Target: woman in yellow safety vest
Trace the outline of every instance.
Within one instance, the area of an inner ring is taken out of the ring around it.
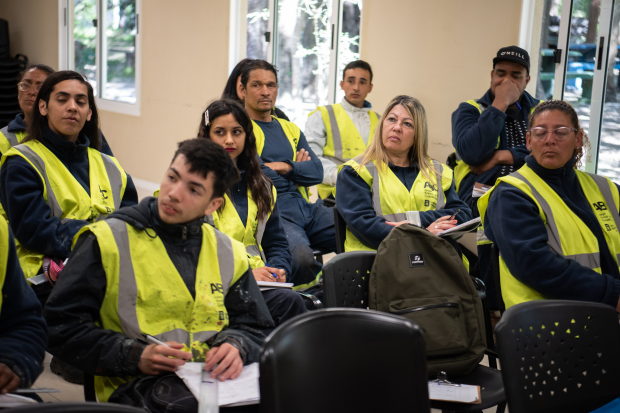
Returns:
[[[199,128],[199,136],[208,138],[221,146],[227,151],[239,170],[241,177],[240,181],[226,192],[223,205],[207,220],[215,227],[229,236],[245,245],[254,277],[257,281],[285,283],[287,275],[291,275],[291,258],[288,242],[283,229],[276,201],[277,196],[275,188],[270,180],[261,172],[252,122],[243,106],[230,99],[221,99],[211,103],[204,112]],[[299,294],[290,289],[278,288],[263,291],[263,295],[276,325],[306,311],[304,301]]]
[[[618,186],[606,177],[578,171],[587,137],[580,125],[578,115],[571,105],[562,101],[552,100],[539,104],[529,118],[530,129],[526,136],[526,146],[532,155],[526,157],[526,164],[515,172],[498,180],[493,188],[480,198],[478,204],[486,235],[500,250],[500,279],[501,291],[506,307],[529,301],[543,299],[565,299],[606,303],[620,311],[620,273],[618,263],[620,252],[620,199]]]
[[[0,155],[7,152],[11,147],[20,143],[25,139],[27,128],[31,121],[33,114],[34,104],[38,93],[43,83],[54,71],[51,67],[43,64],[34,64],[27,67],[20,75],[17,85],[19,106],[22,112],[16,115],[14,119],[6,126],[0,129]],[[104,136],[100,131],[101,146],[100,151],[108,155],[114,156]]]
[[[470,219],[471,212],[467,205],[459,199],[455,191],[452,170],[429,157],[427,123],[424,108],[417,99],[402,95],[392,99],[382,117],[371,144],[361,155],[341,166],[337,182],[336,204],[347,225],[345,251],[364,250],[376,250],[393,228],[408,222],[426,228],[434,234]],[[454,220],[448,218],[460,209]]]
[[[0,178],[0,199],[2,203],[2,213],[8,220],[16,240],[17,252],[25,277],[29,279],[43,272],[48,276],[49,283],[34,285],[35,290],[43,302],[70,252],[73,237],[83,226],[101,219],[119,207],[137,204],[137,192],[130,177],[124,171],[116,159],[100,152],[99,120],[92,87],[80,74],[72,71],[61,71],[49,75],[41,86],[33,106],[33,111],[25,139],[5,153],[1,161]]]

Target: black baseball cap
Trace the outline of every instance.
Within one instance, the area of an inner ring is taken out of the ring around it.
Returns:
[[[493,69],[497,63],[503,61],[508,61],[517,63],[525,67],[529,74],[530,66],[530,59],[529,55],[527,51],[519,47],[515,46],[509,46],[500,49],[497,53],[497,55],[493,60]]]

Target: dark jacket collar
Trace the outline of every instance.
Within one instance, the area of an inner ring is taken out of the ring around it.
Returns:
[[[90,145],[89,138],[84,134],[80,134],[76,143],[71,142],[59,136],[55,133],[46,125],[43,132],[43,136],[40,141],[40,142],[58,158],[62,161],[65,161],[72,158],[78,158],[83,156],[87,156],[87,149]]]
[[[13,133],[17,132],[21,132],[25,131],[27,127],[24,121],[24,115],[25,114],[21,113],[16,115],[15,119],[11,121],[8,125],[8,131]]]
[[[529,115],[531,108],[535,107],[541,100],[536,99],[530,95],[526,90],[524,92],[519,102],[521,106],[524,113],[526,120]],[[487,107],[492,105],[494,98],[491,92],[491,89],[488,89],[487,91],[478,101]]]
[[[204,222],[203,217],[187,223],[179,224],[168,224],[161,220],[158,209],[157,198],[153,197],[146,197],[139,204],[134,206],[123,208],[110,214],[106,219],[115,218],[125,221],[139,230],[145,230],[154,231],[156,236],[157,235],[168,240],[180,240],[197,237],[202,237],[202,226]]]
[[[549,169],[545,168],[538,163],[533,156],[529,155],[525,158],[527,166],[531,169],[544,180],[548,182],[552,182],[564,180],[569,181],[576,178],[576,173],[574,167],[575,157],[571,158],[563,167],[555,169]]]

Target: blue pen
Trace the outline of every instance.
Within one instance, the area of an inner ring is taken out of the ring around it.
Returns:
[[[278,276],[274,273],[272,273],[273,277],[277,280]],[[269,264],[265,262],[265,266],[268,267],[269,267]]]
[[[522,108],[519,103],[518,101],[516,102],[515,103],[520,110],[522,110]]]

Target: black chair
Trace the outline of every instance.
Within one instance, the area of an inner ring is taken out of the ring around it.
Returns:
[[[510,413],[575,412],[590,412],[620,397],[620,330],[616,309],[604,304],[561,300],[540,300],[514,305],[504,313],[496,328],[500,358]]]
[[[499,254],[500,254],[499,249],[496,244],[493,244],[491,248],[492,258],[491,264],[493,280],[495,285],[496,302],[496,306],[499,311],[503,314],[506,309],[502,294],[500,279]]]
[[[336,255],[323,269],[324,295],[325,306],[328,308],[341,307],[367,309],[368,305],[369,279],[376,255],[375,251],[355,251]],[[473,370],[469,375],[453,379],[449,378],[454,383],[480,385],[482,404],[467,404],[448,402],[431,401],[431,407],[446,412],[473,412],[497,406],[497,413],[504,412],[506,405],[504,389],[503,389],[501,372],[496,369],[496,361],[497,355],[494,350],[488,307],[484,307],[485,317],[485,325],[487,325],[487,349],[486,353],[491,367],[480,365]],[[479,293],[484,302],[484,291]]]
[[[66,402],[62,402],[58,403],[49,403],[31,404],[16,408],[10,409],[11,412],[26,413],[80,413],[84,412],[101,413],[145,413],[146,410],[134,407],[109,403],[82,403],[78,402],[74,403]]]
[[[370,274],[376,255],[376,251],[356,251],[339,254],[328,262],[323,269],[324,299],[324,303],[327,308],[338,307],[368,309],[368,286]]]
[[[318,262],[322,264],[324,263],[323,256],[324,255],[332,253],[333,252],[325,249],[317,249],[312,251],[315,258]]]
[[[339,254],[346,252],[344,247],[346,236],[346,223],[343,218],[339,213],[337,209],[337,205],[334,205],[333,209],[334,215],[335,230],[336,240],[336,253]]]
[[[422,333],[418,326],[402,317],[379,312],[355,309],[326,309],[301,315],[280,326],[267,338],[262,347],[260,357],[260,377],[261,411],[276,413],[287,412],[306,413],[357,412],[429,412],[428,388],[426,373],[425,345]]]

